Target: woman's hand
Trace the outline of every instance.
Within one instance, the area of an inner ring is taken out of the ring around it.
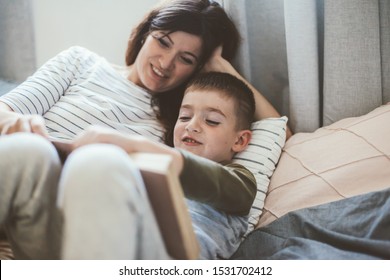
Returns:
[[[131,147],[135,146],[133,142],[137,141],[141,136],[126,135],[115,130],[108,128],[97,126],[90,126],[78,135],[72,142],[73,150],[85,145],[97,143],[103,143],[116,145],[122,148],[128,152],[133,152]]]
[[[46,138],[48,135],[45,125],[45,122],[42,116],[38,115],[24,115],[18,114],[14,112],[4,112],[0,119],[0,123],[1,135],[11,134],[18,132],[28,132],[38,134]]]
[[[209,61],[205,65],[203,68],[203,71],[208,72],[214,71],[228,73],[236,77],[246,83],[251,89],[253,91],[256,105],[255,120],[260,120],[265,118],[276,117],[280,117],[280,115],[268,100],[252,85],[242,76],[237,72],[230,62],[222,57],[222,46],[218,46],[215,50]],[[286,135],[287,139],[293,134],[288,126]]]
[[[159,153],[171,155],[173,159],[173,164],[177,174],[180,174],[183,167],[184,161],[181,153],[177,150],[160,143],[155,142],[142,136],[138,135],[125,134],[112,129],[96,126],[91,126],[77,136],[73,141],[72,146],[72,151],[82,146],[95,143],[103,143],[117,145],[128,153],[142,152],[151,153]]]
[[[203,71],[208,72],[213,72],[211,71],[229,73],[240,78],[241,78],[237,71],[234,68],[229,61],[228,61],[222,57],[222,50],[223,50],[222,46],[220,46],[216,48],[208,62],[207,62],[203,68]]]

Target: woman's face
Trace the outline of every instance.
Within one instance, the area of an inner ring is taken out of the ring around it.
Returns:
[[[199,63],[199,59],[201,54],[202,40],[199,36],[180,31],[170,33],[163,31],[153,31],[146,39],[134,63],[130,68],[129,80],[142,87],[149,90],[154,93],[163,92],[173,89],[185,82],[196,69]]]

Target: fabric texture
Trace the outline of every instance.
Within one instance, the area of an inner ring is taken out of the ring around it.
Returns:
[[[223,163],[217,163],[208,159],[195,155],[185,150],[181,150],[184,161],[184,165],[180,176],[180,180],[184,194],[187,198],[202,202],[228,214],[244,216],[248,214],[255,197],[257,188],[255,179],[253,174],[241,165],[229,162]]]
[[[320,78],[318,72],[320,61],[318,54],[319,42],[318,38],[319,24],[316,5],[319,1],[295,0],[293,1],[284,1],[284,13],[286,36],[286,48],[288,71],[288,88],[289,94],[288,98],[289,106],[289,125],[295,132],[304,131],[315,131],[321,124],[318,112],[320,112],[320,100],[319,96],[320,82]]]
[[[207,204],[192,200],[187,199],[188,210],[192,220],[193,228],[198,240],[200,247],[200,254],[199,259],[205,260],[226,259],[230,258],[237,249],[241,243],[242,238],[246,232],[247,226],[247,217],[244,216],[230,215],[216,209]]]
[[[360,259],[364,260],[375,259],[390,259],[390,242],[389,231],[390,209],[390,186],[384,190],[372,192],[321,205],[294,211],[287,214],[279,219],[264,227],[255,230],[246,238],[231,259],[268,259],[272,260],[293,259],[320,260],[345,260]]]
[[[312,133],[299,133],[292,136],[287,142],[283,150],[278,166],[271,180],[264,208],[257,227],[262,227],[279,218],[285,214],[294,210],[326,203],[361,194],[383,189],[390,185],[390,125],[390,105],[384,105],[361,117],[343,119],[329,126],[321,128]]]
[[[55,200],[57,192],[56,186],[60,175],[61,163],[53,146],[43,138],[34,134],[16,133],[11,135],[4,135],[0,137],[0,225],[7,233],[8,239],[12,246],[15,257],[19,259],[57,259],[59,255],[59,217],[55,207]],[[6,245],[3,242],[2,247]]]
[[[248,220],[249,224],[247,232],[248,233],[253,230],[258,221],[263,209],[266,196],[271,177],[279,160],[286,137],[286,129],[287,117],[282,117],[280,118],[269,118],[253,123],[251,128],[252,132],[252,138],[247,148],[242,152],[235,155],[233,159],[233,163],[241,164],[254,174],[257,185],[257,191],[255,199],[250,211]]]
[[[10,260],[14,259],[14,256],[10,245],[8,241],[7,240],[6,236],[1,235],[0,238],[0,260]]]

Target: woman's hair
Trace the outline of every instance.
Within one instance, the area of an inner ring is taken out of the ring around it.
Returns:
[[[126,65],[133,65],[146,37],[153,31],[158,30],[173,32],[180,31],[201,37],[202,41],[202,47],[201,54],[199,58],[199,66],[196,72],[208,61],[216,47],[222,45],[223,49],[222,56],[230,62],[234,57],[240,42],[240,37],[236,26],[219,4],[210,0],[172,0],[168,1],[163,1],[148,13],[138,26],[135,27],[131,33],[126,54]],[[173,128],[177,118],[184,90],[187,85],[184,84],[172,90],[159,94],[154,94],[152,100],[152,106],[157,106],[158,118],[166,129],[165,142],[169,145],[173,146],[173,140],[172,136]]]
[[[237,130],[250,129],[251,124],[254,120],[255,106],[255,99],[252,91],[245,82],[230,74],[218,72],[208,72],[206,73],[201,73],[195,76],[189,83],[184,95],[190,91],[195,91],[199,90],[204,91],[216,91],[227,98],[232,99],[234,103],[237,123],[236,124]]]

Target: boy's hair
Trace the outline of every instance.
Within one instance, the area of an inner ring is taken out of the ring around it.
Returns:
[[[232,98],[235,104],[236,115],[237,119],[237,130],[249,129],[254,119],[255,107],[255,101],[253,93],[246,83],[231,74],[219,72],[208,72],[206,73],[201,73],[194,77],[189,83],[185,93],[196,90],[210,90],[217,91],[228,98]]]

